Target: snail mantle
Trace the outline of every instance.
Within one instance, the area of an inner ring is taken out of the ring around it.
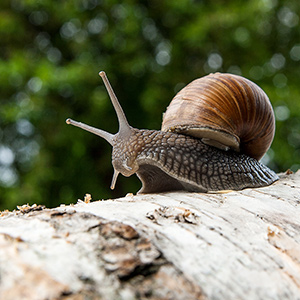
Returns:
[[[199,193],[177,192],[156,194],[136,195],[128,194],[125,198],[94,201],[87,195],[84,202],[80,200],[74,205],[65,205],[52,209],[46,209],[40,206],[21,206],[16,212],[2,212],[0,219],[0,275],[0,294],[2,299],[65,299],[67,294],[69,299],[263,299],[298,299],[300,291],[300,171],[294,174],[282,174],[277,182],[266,187],[221,193]]]

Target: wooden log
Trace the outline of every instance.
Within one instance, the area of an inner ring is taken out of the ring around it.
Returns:
[[[158,194],[136,195],[128,194],[125,198],[89,202],[88,197],[74,205],[62,206],[52,209],[47,209],[40,206],[23,206],[13,212],[2,212],[0,220],[0,299],[39,299],[209,299],[300,299],[300,171],[294,174],[282,174],[279,181],[268,187],[208,194],[177,192]]]

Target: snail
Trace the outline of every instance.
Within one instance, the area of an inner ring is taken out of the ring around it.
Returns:
[[[163,116],[162,130],[140,130],[130,126],[104,71],[98,73],[102,78],[116,112],[119,124],[119,130],[116,135],[67,118],[66,123],[76,126],[102,137],[112,145],[112,163],[114,170],[111,188],[114,189],[119,172],[126,177],[136,174],[143,184],[138,193],[150,193],[183,190],[194,192],[209,192],[225,190],[240,190],[246,188],[267,186],[278,180],[277,174],[258,161],[268,149],[273,139],[275,128],[275,120],[273,111],[270,101],[262,89],[248,79],[236,75],[219,73],[211,74],[193,81],[181,90],[173,99]]]

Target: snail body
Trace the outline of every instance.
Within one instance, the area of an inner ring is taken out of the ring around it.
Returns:
[[[70,119],[66,119],[66,122],[98,135],[107,140],[113,146],[112,157],[114,172],[111,188],[114,188],[118,174],[129,176],[136,174],[142,182],[140,193],[147,193],[162,192],[174,190],[184,190],[198,192],[202,192],[226,190],[238,190],[250,187],[260,187],[272,184],[279,177],[255,158],[262,156],[261,152],[252,157],[241,152],[244,148],[239,137],[223,126],[220,131],[230,138],[213,138],[212,133],[218,131],[217,136],[221,136],[219,132],[214,126],[203,125],[191,126],[168,124],[169,116],[173,122],[173,112],[168,112],[173,106],[172,102],[180,97],[186,99],[188,93],[195,97],[195,91],[188,85],[175,96],[164,116],[162,130],[140,130],[130,126],[104,72],[99,72],[104,82],[119,120],[119,131],[114,135],[104,131]],[[270,102],[266,102],[265,107],[271,108],[270,118],[274,117]],[[267,141],[268,145],[264,146],[267,150],[271,142]],[[191,132],[196,132],[196,136],[190,136]],[[274,127],[273,132],[264,136],[274,135]],[[245,93],[247,100],[250,94]],[[235,76],[228,74],[222,74],[226,76]],[[266,122],[272,124],[273,120]],[[178,103],[173,107],[178,108]],[[253,86],[259,89],[253,82]],[[224,101],[220,108],[225,105]]]

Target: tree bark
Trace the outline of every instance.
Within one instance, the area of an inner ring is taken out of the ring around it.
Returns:
[[[15,212],[2,212],[0,220],[0,299],[28,299],[32,300],[55,299],[208,299],[300,299],[300,171],[296,173],[281,175],[279,181],[268,187],[208,194],[177,192],[158,194],[136,195],[128,194],[125,198],[89,202],[88,195],[84,201],[79,200],[77,204],[50,209],[35,205],[19,207]]]

